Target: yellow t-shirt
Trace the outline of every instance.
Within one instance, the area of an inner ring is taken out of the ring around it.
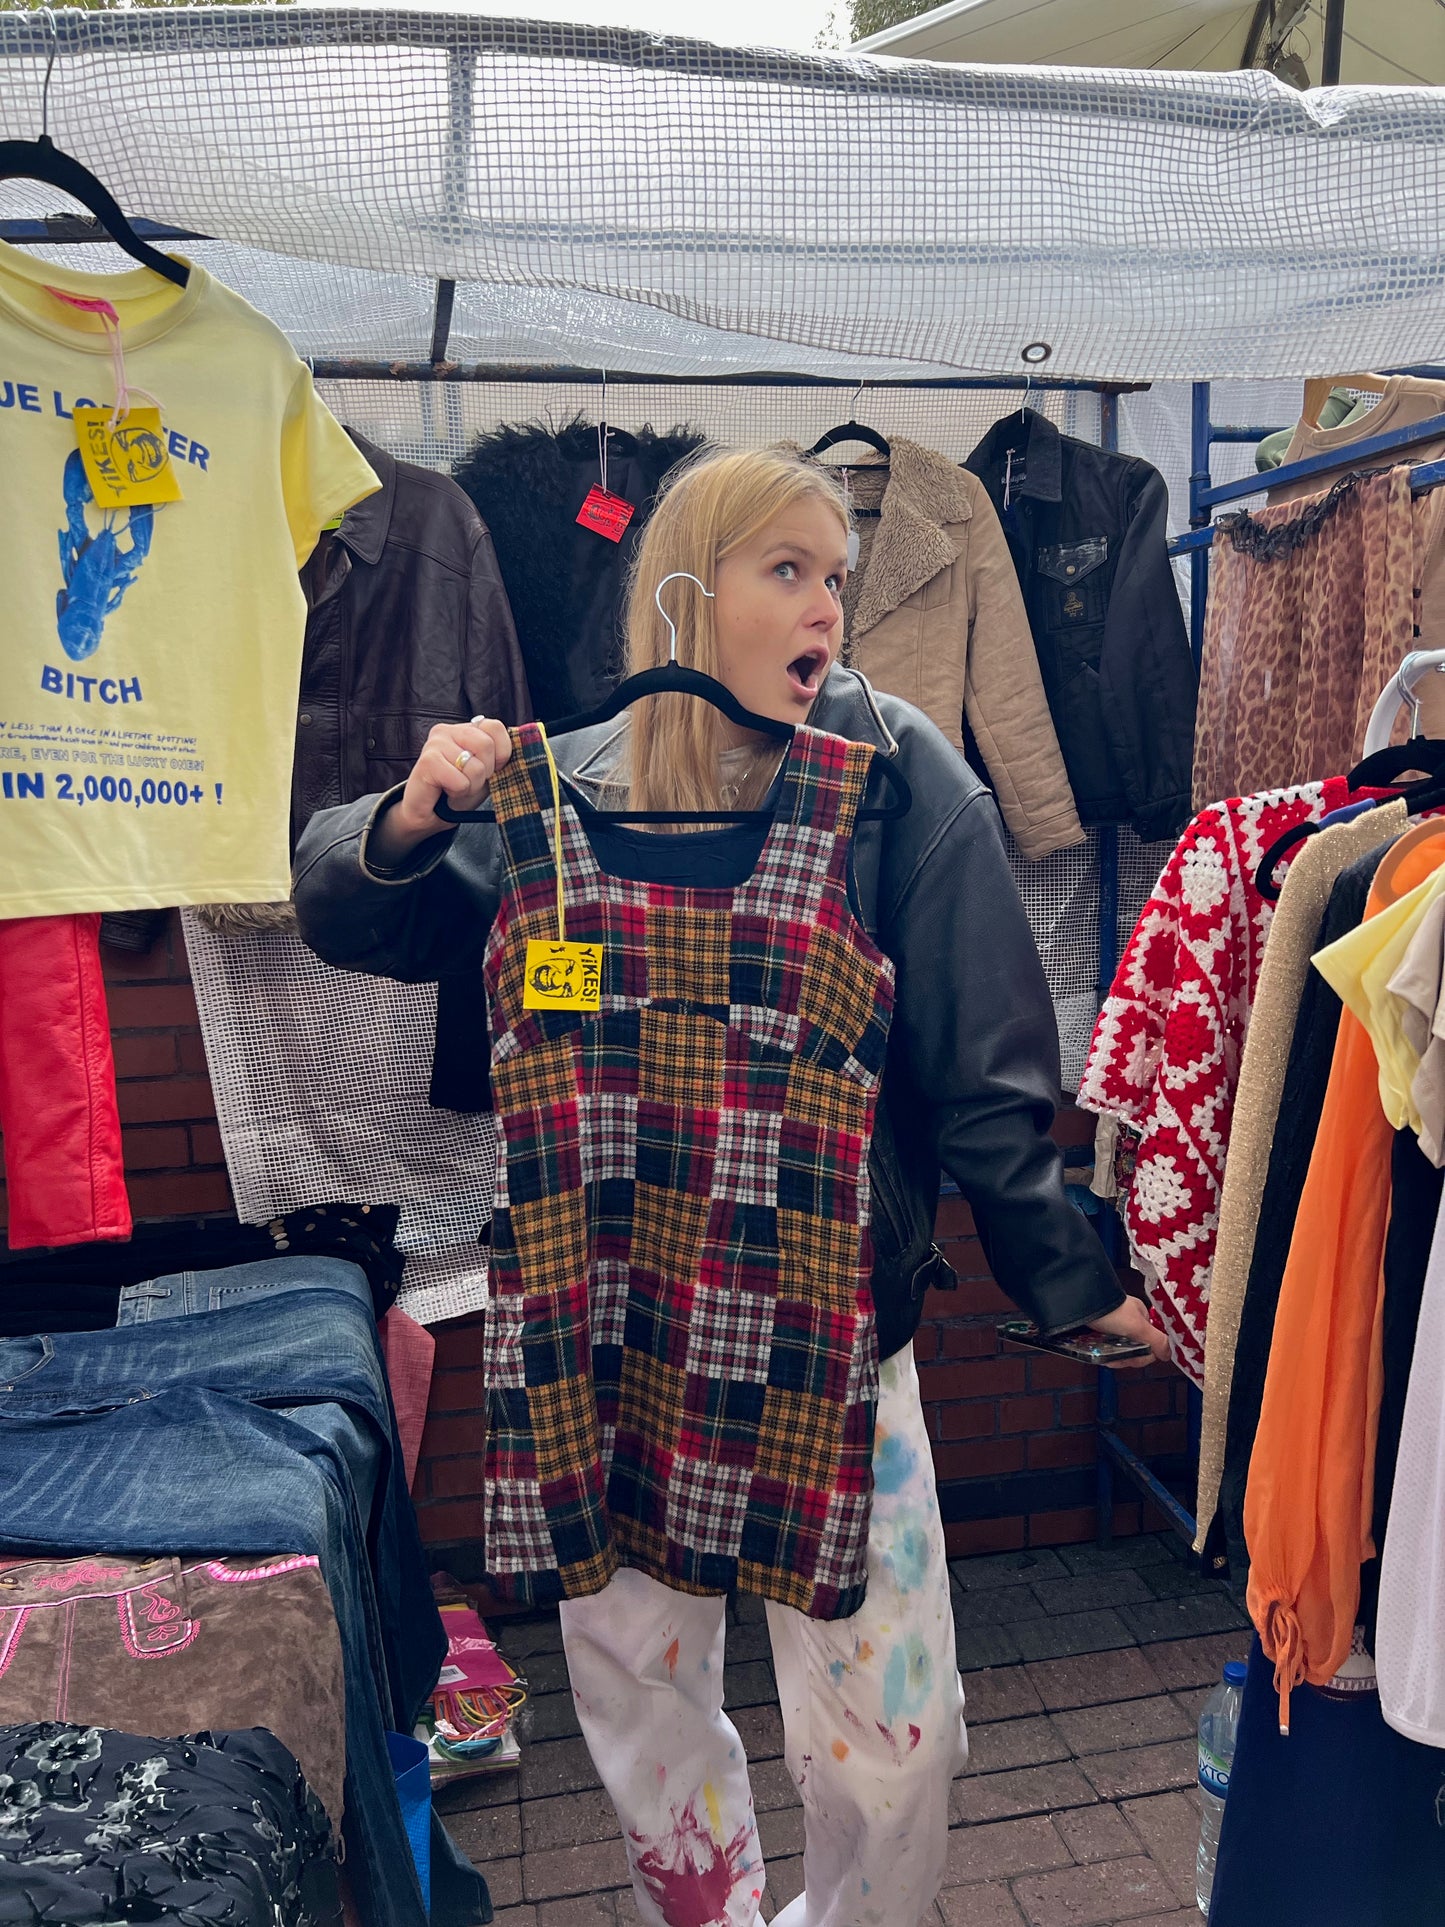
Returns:
[[[283,899],[289,892],[288,825],[296,708],[306,610],[297,575],[324,525],[380,484],[314,390],[310,374],[276,326],[196,265],[182,290],[145,269],[104,277],[62,270],[0,243],[0,917]],[[102,321],[55,299],[48,287],[109,301],[120,316],[127,386],[158,401],[171,465],[184,499],[149,509],[97,510],[78,455],[74,407],[116,400],[110,346]]]
[[[1376,1054],[1382,1107],[1393,1128],[1421,1130],[1421,1118],[1412,1087],[1422,1059],[1405,1020],[1407,1005],[1388,988],[1432,903],[1445,893],[1444,864],[1405,895],[1316,954],[1311,961],[1368,1032]]]

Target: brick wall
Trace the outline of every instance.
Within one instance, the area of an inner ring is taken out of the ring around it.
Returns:
[[[998,1346],[994,1326],[1014,1308],[990,1278],[964,1202],[945,1198],[938,1235],[961,1279],[957,1292],[931,1294],[915,1347],[951,1554],[1063,1543],[1093,1537],[1094,1372]],[[144,956],[104,949],[130,1198],[136,1218],[189,1217],[229,1211],[231,1201],[179,920],[171,917],[163,938]],[[480,1534],[481,1319],[475,1316],[437,1328],[437,1366],[415,1495],[424,1538],[467,1578]],[[1150,1459],[1177,1457],[1185,1450],[1185,1385],[1176,1373],[1156,1368],[1121,1379],[1121,1434]],[[1159,1524],[1121,1491],[1115,1529],[1123,1534]],[[1087,1143],[1093,1122],[1077,1113],[1063,1114],[1057,1135],[1067,1144]]]
[[[144,955],[103,947],[128,1186],[133,1214],[137,1219],[201,1215],[233,1209],[179,917],[170,917],[162,938]]]
[[[1016,1311],[989,1274],[966,1204],[955,1195],[942,1200],[937,1236],[960,1279],[956,1292],[930,1292],[914,1348],[934,1454],[950,1555],[1080,1542],[1095,1535],[1094,1478],[1097,1375],[1093,1368],[1000,1345],[995,1324]],[[1187,1448],[1186,1382],[1168,1366],[1120,1374],[1118,1431],[1127,1444],[1147,1459],[1181,1459]],[[1120,1483],[1114,1527],[1121,1536],[1164,1524],[1151,1507],[1147,1515]],[[1088,1120],[1067,1113],[1060,1123],[1068,1136],[1088,1128]]]

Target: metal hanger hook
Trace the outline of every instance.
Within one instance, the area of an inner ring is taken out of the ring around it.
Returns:
[[[601,379],[601,392],[598,428],[597,432],[600,482],[604,493],[608,492],[608,443],[611,431],[608,423],[607,408],[607,396],[608,376],[606,367],[600,369]]]
[[[654,599],[657,608],[669,630],[670,638],[669,663],[677,664],[677,631],[675,623],[664,606],[661,592],[674,580],[685,579],[693,582],[705,598],[714,599],[715,592],[707,589],[700,579],[688,571],[675,571],[663,578],[657,586]]]
[[[49,138],[48,110],[52,76],[59,50],[58,27],[52,10],[48,7],[41,10],[41,17],[49,30],[50,42],[42,94],[42,123],[40,137],[43,141]]]
[[[1410,735],[1411,741],[1420,734],[1421,698],[1414,692],[1420,652],[1410,651],[1401,661],[1394,680],[1400,706],[1407,708],[1410,720]]]
[[[857,420],[856,412],[861,396],[867,384],[866,378],[862,378],[859,382],[851,401],[849,411],[851,419]]]

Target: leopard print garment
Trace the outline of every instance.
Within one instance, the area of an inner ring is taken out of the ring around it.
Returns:
[[[1386,681],[1413,643],[1422,543],[1418,541],[1407,465],[1360,478],[1310,539],[1271,560],[1244,553],[1227,530],[1217,533],[1213,547],[1195,750],[1194,804],[1197,811],[1220,799],[1319,780],[1345,771],[1358,759],[1371,710]],[[1312,497],[1263,509],[1248,519],[1258,529],[1277,530],[1297,521],[1321,500]]]

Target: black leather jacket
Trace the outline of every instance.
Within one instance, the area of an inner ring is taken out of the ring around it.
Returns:
[[[813,726],[887,749],[891,734],[914,801],[901,821],[860,825],[854,849],[856,888],[865,923],[897,967],[897,994],[870,1166],[874,1203],[874,1289],[882,1357],[911,1341],[928,1285],[952,1279],[931,1241],[942,1167],[970,1203],[983,1250],[1000,1285],[1047,1333],[1071,1329],[1120,1305],[1124,1295],[1095,1233],[1065,1197],[1060,1153],[1048,1135],[1060,1093],[1056,1027],[1039,959],[1005,858],[993,799],[954,749],[922,714],[900,699],[874,695],[856,672],[835,667],[809,715]],[[368,868],[364,849],[370,823],[400,792],[323,812],[312,820],[297,852],[294,899],[305,941],[330,964],[415,982],[479,968],[500,889],[500,841],[491,825],[464,826],[422,845],[399,871]],[[621,726],[610,724],[554,742],[559,767],[585,791],[609,772]]]

